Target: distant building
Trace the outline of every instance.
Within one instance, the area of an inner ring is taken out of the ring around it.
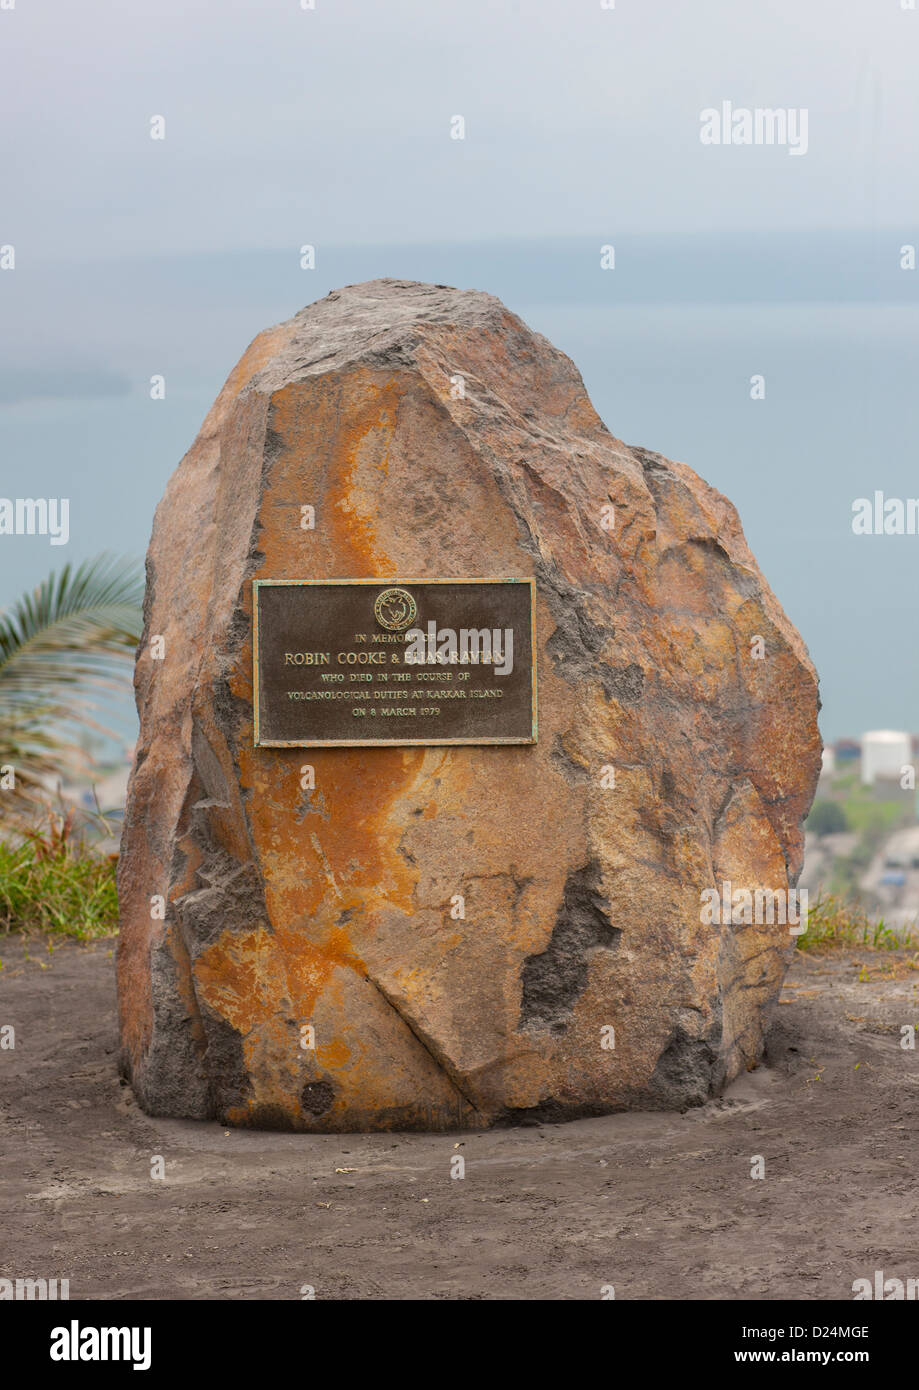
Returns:
[[[910,764],[912,757],[912,739],[910,734],[898,731],[882,730],[868,732],[862,737],[861,780],[864,785],[871,786],[879,779],[900,779],[904,765]]]
[[[836,762],[849,762],[857,760],[860,756],[861,750],[859,742],[851,739],[839,739],[833,747]]]
[[[828,776],[833,774],[835,770],[835,756],[833,748],[828,745],[823,748],[822,755],[821,776]]]

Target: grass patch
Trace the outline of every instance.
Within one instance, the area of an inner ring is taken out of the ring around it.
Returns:
[[[919,948],[919,930],[896,930],[886,924],[882,918],[875,920],[869,917],[860,905],[831,894],[821,894],[813,905],[809,907],[807,931],[797,938],[797,948],[802,951],[836,947],[856,947],[878,951]]]
[[[0,843],[0,932],[35,930],[60,934],[83,940],[116,934],[118,922],[118,904],[115,879],[116,857],[101,856],[69,839],[69,823],[53,820],[49,832],[31,831],[17,844]]]

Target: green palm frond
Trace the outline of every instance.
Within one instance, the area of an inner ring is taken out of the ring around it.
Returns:
[[[68,564],[0,615],[0,762],[16,767],[17,779],[28,785],[43,774],[62,770],[78,751],[74,739],[75,726],[99,727],[93,720],[94,696],[123,686],[142,628],[143,575],[138,563],[105,555],[74,568]]]
[[[52,575],[0,616],[0,702],[47,693],[49,683],[75,683],[90,677],[110,678],[115,671],[123,669],[124,656],[139,643],[143,582],[139,566],[134,562],[103,556],[74,568],[67,564],[58,575]]]

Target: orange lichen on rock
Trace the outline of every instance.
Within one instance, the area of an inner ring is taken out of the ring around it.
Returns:
[[[488,295],[382,280],[339,291],[256,339],[232,374],[159,504],[148,559],[147,619],[135,677],[142,730],[128,798],[120,867],[119,991],[124,1068],[148,1111],[299,1130],[439,1129],[700,1102],[757,1059],[793,944],[786,924],[704,922],[699,896],[724,880],[753,889],[789,891],[801,867],[802,827],[820,769],[816,677],[802,642],[757,569],[732,505],[685,466],[615,440],[597,417],[574,365]],[[534,578],[539,741],[521,746],[255,748],[252,700],[252,579]]]

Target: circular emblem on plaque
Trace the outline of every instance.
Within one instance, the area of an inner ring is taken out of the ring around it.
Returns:
[[[381,591],[377,597],[374,606],[374,612],[376,619],[381,626],[391,631],[399,631],[409,626],[417,615],[417,606],[411,594],[403,588],[393,587]]]

